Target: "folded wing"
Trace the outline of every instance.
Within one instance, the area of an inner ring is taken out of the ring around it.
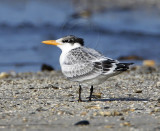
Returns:
[[[65,76],[69,79],[75,81],[81,81],[89,79],[92,79],[100,75],[105,75],[113,73],[116,67],[116,64],[118,64],[118,61],[113,60],[104,56],[98,52],[92,49],[87,48],[83,47],[82,47],[71,50],[68,54],[67,54],[64,62],[62,67],[62,71]]]

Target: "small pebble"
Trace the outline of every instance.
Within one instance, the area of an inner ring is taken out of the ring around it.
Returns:
[[[119,116],[124,115],[120,112],[116,111],[110,111],[106,112],[108,111],[104,112],[103,111],[99,112],[99,115],[104,116]]]
[[[83,120],[81,121],[80,121],[74,124],[76,126],[85,126],[90,124],[88,120]]]
[[[125,120],[125,118],[123,117],[121,117],[120,120]]]
[[[9,74],[5,72],[1,72],[0,75],[0,79],[6,78],[9,77]]]
[[[135,93],[142,93],[142,90],[136,90]]]
[[[104,109],[109,109],[111,107],[106,107],[108,106],[104,107]]]
[[[51,85],[50,83],[49,85],[43,88],[47,89],[51,88],[55,89],[59,89],[59,87]]]
[[[105,126],[103,127],[105,128],[113,128],[113,125],[107,125]]]
[[[130,122],[125,122],[123,123],[119,124],[122,126],[131,126]]]
[[[45,111],[47,110],[41,107],[40,107],[36,109],[36,111],[41,112],[41,111]]]
[[[159,97],[157,101],[160,103],[160,99]]]
[[[27,122],[28,120],[28,119],[24,117],[23,120],[23,122]]]
[[[86,109],[100,109],[102,108],[98,105],[93,105],[95,106],[87,106]]]
[[[155,84],[157,85],[155,86],[160,87],[160,81]]]
[[[102,93],[94,93],[93,92],[92,97],[97,99],[100,98],[101,98]]]
[[[158,107],[154,109],[150,112],[150,114],[158,112],[160,112],[160,108]]]
[[[84,116],[88,113],[87,112],[83,112],[79,115]]]
[[[156,64],[154,60],[144,60],[143,63],[144,66],[148,66],[152,67],[156,65],[154,64]]]
[[[41,67],[41,71],[53,71],[55,69],[51,66],[46,64],[43,64]]]

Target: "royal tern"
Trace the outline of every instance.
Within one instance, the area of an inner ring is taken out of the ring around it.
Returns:
[[[81,85],[84,84],[91,86],[90,91],[89,101],[91,101],[93,90],[93,85],[97,85],[102,83],[106,81],[109,77],[114,76],[123,72],[129,69],[129,66],[134,63],[120,63],[119,61],[115,60],[112,59],[105,56],[93,49],[84,47],[84,42],[82,38],[79,38],[72,35],[55,40],[50,40],[42,41],[42,43],[46,44],[55,45],[60,48],[62,52],[60,56],[60,64],[62,72],[66,78],[72,81],[78,82],[79,84],[79,101],[83,101],[81,99]]]

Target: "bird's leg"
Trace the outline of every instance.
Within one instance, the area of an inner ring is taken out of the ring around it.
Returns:
[[[78,102],[82,102],[81,95],[81,93],[82,89],[80,84],[79,86],[79,97]]]
[[[90,89],[90,92],[89,101],[91,101],[93,90],[93,84]]]

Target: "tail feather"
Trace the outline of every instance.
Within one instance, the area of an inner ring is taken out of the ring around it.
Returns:
[[[114,69],[117,71],[127,71],[128,70],[130,65],[135,64],[133,63],[119,63],[115,65],[118,66]]]

